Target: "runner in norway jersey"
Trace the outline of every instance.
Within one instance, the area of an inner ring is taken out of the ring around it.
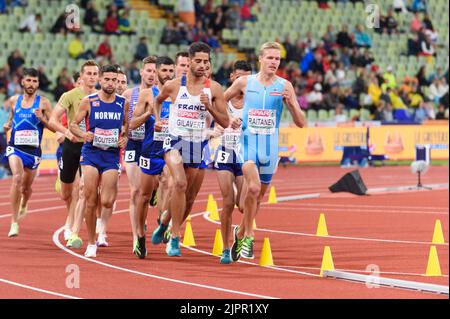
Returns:
[[[97,168],[100,174],[110,169],[118,170],[120,166],[120,150],[118,144],[123,123],[124,118],[125,98],[116,94],[115,102],[109,103],[101,101],[97,93],[88,96],[91,109],[87,123],[89,131],[95,134],[92,142],[87,142],[83,145],[82,152],[82,158],[81,165],[89,165]]]
[[[264,184],[270,184],[273,174],[276,170],[278,159],[278,136],[279,124],[281,117],[283,105],[283,92],[286,81],[278,76],[272,85],[265,87],[256,79],[257,74],[248,76],[247,85],[244,96],[244,104],[242,122],[242,134],[240,140],[241,145],[239,155],[242,162],[252,161],[258,166],[261,182]]]

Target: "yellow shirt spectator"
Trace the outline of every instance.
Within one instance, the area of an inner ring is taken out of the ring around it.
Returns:
[[[389,94],[392,104],[393,108],[396,109],[407,109],[407,107],[399,96],[393,91],[392,90],[390,94]]]
[[[380,97],[382,93],[382,91],[378,84],[373,82],[369,85],[368,89],[368,93],[371,97],[374,104],[374,105],[378,106],[379,104]]]
[[[78,56],[84,52],[84,48],[82,43],[80,39],[79,38],[75,38],[69,43],[68,47],[68,51],[69,55],[73,58],[77,58]]]

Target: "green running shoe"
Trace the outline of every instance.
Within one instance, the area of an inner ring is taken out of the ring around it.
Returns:
[[[254,259],[253,248],[254,238],[252,237],[244,237],[241,252],[240,250],[241,257],[248,259]]]

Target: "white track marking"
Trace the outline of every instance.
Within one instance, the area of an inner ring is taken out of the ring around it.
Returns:
[[[170,278],[151,274],[133,270],[126,268],[117,266],[110,264],[94,259],[85,257],[74,252],[70,250],[63,245],[59,241],[59,235],[63,230],[63,226],[54,232],[53,237],[53,241],[57,247],[68,253],[73,255],[78,258],[110,268],[130,273],[147,277],[175,283],[180,284],[202,288],[234,294],[250,297],[260,298],[265,299],[279,299],[276,297],[268,296],[250,293],[241,291],[222,288],[206,285],[180,280]]]
[[[416,212],[410,211],[394,210],[382,209],[384,210],[370,209],[356,209],[352,208],[351,211],[344,211],[345,208],[326,208],[326,209],[318,207],[312,207],[302,208],[303,204],[298,204],[298,207],[279,207],[271,206],[270,209],[286,210],[290,211],[295,210],[302,213],[305,213],[305,210],[318,210],[324,212],[328,212],[333,211],[342,213],[346,214],[347,213],[384,213],[407,214],[431,215],[449,215],[448,212]]]
[[[325,239],[329,238],[336,239],[350,240],[367,241],[379,242],[390,243],[413,244],[429,245],[433,243],[429,242],[410,241],[394,240],[381,239],[365,238],[353,237],[335,236],[329,235],[325,237],[320,237],[315,235],[315,234],[296,232],[283,231],[268,229],[257,227],[254,231],[260,231],[265,232],[282,234],[289,235],[303,236],[310,237],[315,237],[319,239]],[[220,225],[220,222],[209,219],[207,211],[202,215],[206,220],[212,223]],[[433,244],[438,245],[446,246],[450,245],[447,243],[442,244]],[[234,226],[236,225],[231,225]]]
[[[21,284],[16,282],[0,278],[0,282],[1,282],[12,285],[31,290],[36,291],[47,294],[61,297],[71,299],[83,299],[78,297],[62,294],[55,292],[30,286],[28,285]]]
[[[334,204],[312,203],[294,203],[281,202],[276,204],[285,205],[292,205],[315,206],[319,206],[324,207],[322,206],[333,207],[340,207],[361,208],[387,208],[396,209],[396,208],[400,209],[425,210],[429,209],[436,210],[444,210],[444,209],[448,211],[449,207],[434,207],[402,206],[396,206],[374,205],[356,205],[340,204],[338,203]]]

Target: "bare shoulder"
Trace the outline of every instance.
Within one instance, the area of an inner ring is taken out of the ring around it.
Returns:
[[[133,89],[131,88],[127,89],[125,92],[124,91],[122,95],[126,100],[130,100]]]
[[[223,88],[222,87],[217,81],[211,80],[210,84],[211,90],[216,92],[218,91],[223,92]]]
[[[180,87],[181,83],[181,77],[179,77],[168,81],[163,85],[163,89],[167,90],[172,91]]]

